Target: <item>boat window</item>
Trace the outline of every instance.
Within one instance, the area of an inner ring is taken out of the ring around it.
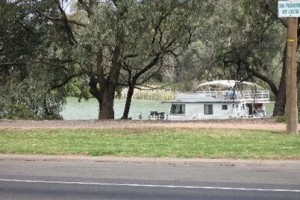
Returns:
[[[172,104],[171,109],[171,114],[184,114],[185,112],[185,105],[183,104]]]
[[[211,104],[205,104],[204,107],[204,114],[207,115],[212,115],[213,113],[213,105]]]
[[[228,110],[228,106],[226,105],[222,105],[222,110]]]

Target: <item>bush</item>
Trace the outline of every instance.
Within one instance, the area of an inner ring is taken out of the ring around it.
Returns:
[[[285,123],[286,121],[286,120],[285,116],[278,116],[276,120],[276,122],[281,123]]]
[[[286,117],[284,116],[278,116],[276,120],[276,122],[281,123],[286,123]],[[300,124],[300,116],[298,113],[298,121]]]
[[[34,113],[30,109],[23,105],[12,105],[7,113],[7,116],[5,116],[9,119],[34,119]]]

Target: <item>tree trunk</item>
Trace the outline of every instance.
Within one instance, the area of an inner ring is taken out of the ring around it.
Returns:
[[[99,49],[97,55],[97,75],[91,75],[89,84],[90,88],[90,92],[97,100],[99,104],[98,117],[98,119],[114,119],[114,108],[113,110],[114,102],[114,98],[116,87],[117,81],[119,76],[121,65],[119,61],[120,55],[120,49],[117,47],[115,48],[112,60],[112,64],[110,70],[109,75],[106,79],[105,77],[103,69],[103,52],[102,47],[99,47]]]
[[[286,56],[287,46],[285,45],[284,53],[283,58],[283,64],[281,78],[278,92],[275,97],[275,103],[273,112],[273,116],[283,116],[285,115],[286,97]]]
[[[104,119],[114,119],[114,98],[115,90],[113,85],[107,85],[107,86],[103,91],[102,96],[102,100],[100,106],[99,120]]]
[[[113,52],[112,61],[112,63],[110,69],[109,74],[105,82],[100,86],[101,100],[100,110],[99,119],[114,119],[114,101],[116,88],[120,73],[121,67],[121,46],[123,43],[123,39],[121,35],[118,35],[116,39],[117,43],[115,48]]]
[[[286,95],[285,84],[286,86],[285,79],[283,83],[282,80],[279,88],[279,91],[276,97],[276,99],[273,112],[273,116],[284,116],[285,114]]]
[[[123,114],[122,119],[128,119],[128,116],[131,104],[132,98],[134,93],[134,89],[140,76],[144,74],[157,64],[161,55],[161,53],[156,53],[156,54],[150,62],[144,67],[139,70],[132,78],[132,71],[128,69],[129,74],[128,75],[128,86],[129,86],[127,94],[126,101]],[[141,83],[145,82],[151,78],[155,73],[151,74],[153,75],[148,76],[148,78],[144,79]]]
[[[122,119],[128,119],[129,112],[131,105],[132,98],[134,93],[134,85],[136,84],[130,84],[128,90],[127,94],[126,101],[123,114]]]

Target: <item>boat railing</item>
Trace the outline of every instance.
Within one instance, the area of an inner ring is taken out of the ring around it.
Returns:
[[[253,91],[244,91],[242,94],[242,98],[246,100],[259,100],[263,101],[264,100],[268,100],[270,99],[270,95],[268,90],[257,90]]]
[[[267,90],[240,91],[224,90],[222,91],[197,91],[197,93],[205,95],[207,97],[215,98],[225,100],[251,100],[268,101],[270,97],[269,91]]]

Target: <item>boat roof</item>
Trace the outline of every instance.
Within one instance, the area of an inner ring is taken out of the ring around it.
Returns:
[[[196,91],[211,91],[222,90],[226,90],[230,88],[237,88],[235,87],[242,88],[243,90],[252,89],[250,90],[257,89],[263,89],[262,87],[254,83],[243,81],[243,82],[235,80],[214,80],[216,81],[212,81],[199,84],[196,88]]]

